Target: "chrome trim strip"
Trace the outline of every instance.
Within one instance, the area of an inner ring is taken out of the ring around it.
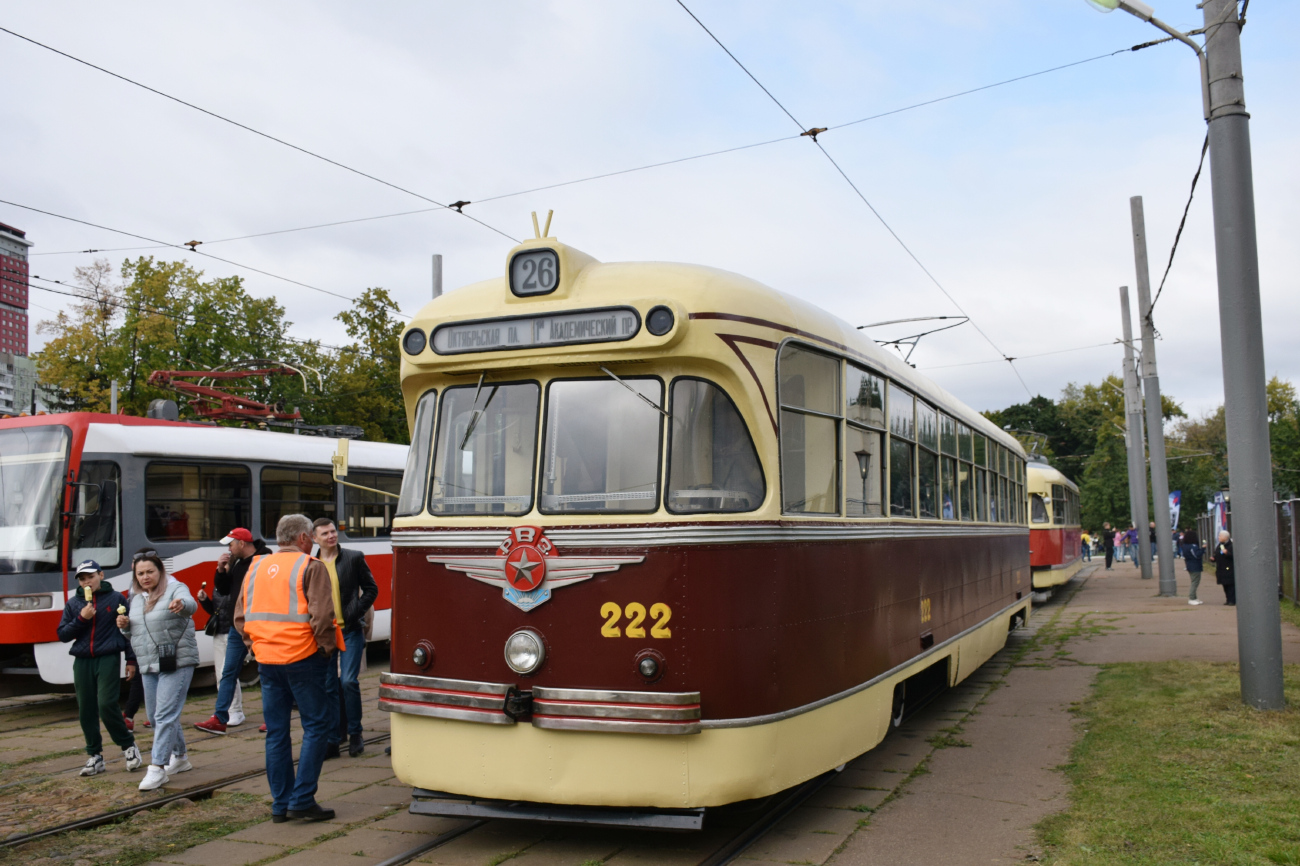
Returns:
[[[388,685],[459,692],[469,692],[494,695],[505,697],[512,685],[506,684],[438,678],[387,672],[381,672],[381,684]]]
[[[379,711],[394,712],[413,715],[490,724],[507,725],[515,725],[515,720],[501,712],[492,713],[488,712],[437,706],[427,704],[409,703],[381,698],[378,704]]]
[[[841,700],[865,690],[893,676],[921,660],[941,652],[957,641],[1018,607],[1030,604],[1030,597],[1026,596],[1005,607],[979,623],[915,656],[870,680],[838,693],[802,706],[771,714],[737,719],[707,720],[701,722],[702,728],[739,728],[771,723],[803,714]]]
[[[850,524],[799,526],[724,524],[712,526],[666,524],[650,527],[620,527],[585,529],[544,528],[547,536],[555,546],[562,548],[636,548],[674,546],[924,538],[1017,537],[1028,535],[1029,529],[1023,526],[989,526],[958,524],[896,524],[854,525]],[[391,537],[393,547],[420,547],[446,549],[497,548],[506,537],[506,529],[448,530],[394,530]]]
[[[647,705],[670,705],[675,706],[700,704],[700,692],[678,693],[668,693],[571,689],[544,687],[535,687],[531,690],[534,700],[560,702],[608,703]]]
[[[533,717],[534,721],[540,718],[579,717],[598,719],[618,719],[648,721],[681,721],[698,720],[700,716],[700,709],[698,705],[691,707],[657,707],[630,705],[591,704],[533,700]]]
[[[499,696],[475,696],[439,691],[430,691],[388,686],[380,686],[379,698],[450,707],[460,707],[502,712],[504,698]]]
[[[619,733],[686,735],[699,733],[702,725],[697,721],[679,723],[602,719],[559,718],[534,716],[533,725],[540,728],[559,730]]]

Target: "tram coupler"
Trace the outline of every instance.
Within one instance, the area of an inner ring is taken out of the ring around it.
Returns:
[[[520,690],[512,685],[508,690],[504,700],[502,711],[507,716],[517,722],[531,717],[533,696],[531,690]]]

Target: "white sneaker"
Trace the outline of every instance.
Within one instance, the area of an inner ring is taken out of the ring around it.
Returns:
[[[125,760],[126,770],[131,771],[139,769],[143,764],[143,759],[139,750],[135,744],[122,751]]]
[[[87,777],[107,772],[102,754],[91,756],[88,760],[79,773],[80,776]]]
[[[1204,603],[1203,601],[1196,599],[1190,599],[1188,603],[1190,605],[1200,605]]]
[[[164,769],[169,777],[176,774],[189,771],[193,769],[193,767],[187,756],[182,756],[174,754]]]
[[[144,778],[138,788],[141,791],[147,791],[154,790],[163,786],[170,780],[165,768],[151,764],[148,769]]]
[[[246,717],[242,715],[231,715],[227,723],[227,727],[232,727],[239,726],[245,723]]]

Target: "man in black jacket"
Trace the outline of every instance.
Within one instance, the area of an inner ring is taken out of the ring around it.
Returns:
[[[243,580],[255,558],[272,552],[261,539],[255,539],[247,528],[235,528],[222,541],[230,549],[218,559],[214,579],[215,597],[208,599],[204,590],[199,590],[198,601],[213,616],[206,632],[214,637],[214,666],[219,680],[218,693],[214,715],[206,721],[194,724],[197,729],[210,733],[225,735],[228,727],[243,724],[242,696],[238,678],[247,649],[233,623],[234,602],[241,590]]]
[[[127,728],[119,706],[121,661],[123,652],[127,654],[128,676],[138,676],[130,644],[115,624],[120,610],[126,603],[126,598],[105,581],[103,571],[95,561],[87,560],[77,565],[76,574],[79,588],[66,603],[57,631],[59,641],[73,642],[68,654],[73,656],[74,681],[81,725],[89,758],[79,775],[92,776],[106,771],[102,751],[101,721],[114,742],[123,749],[126,770],[139,769],[143,761],[132,734]]]
[[[341,666],[330,663],[327,686],[331,694],[338,694],[340,707],[339,726],[332,743],[339,744],[343,740],[345,725],[350,757],[356,757],[364,751],[362,740],[362,707],[359,682],[360,667],[365,647],[364,619],[378,596],[378,588],[363,554],[359,551],[343,549],[338,545],[338,530],[330,518],[320,518],[313,523],[315,539],[318,546],[317,557],[325,565],[338,592],[336,604],[340,615],[345,647],[338,655]],[[326,754],[337,756],[336,746]]]

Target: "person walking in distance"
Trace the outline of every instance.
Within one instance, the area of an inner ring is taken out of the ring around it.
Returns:
[[[1116,533],[1113,531],[1109,522],[1105,522],[1101,531],[1101,536],[1104,550],[1105,566],[1105,570],[1111,570],[1115,555],[1116,539]]]
[[[126,598],[105,582],[102,568],[92,559],[78,564],[75,573],[79,589],[66,603],[57,631],[58,640],[73,643],[68,653],[73,656],[73,672],[80,722],[89,758],[80,772],[80,776],[91,776],[106,772],[100,728],[101,720],[111,739],[123,750],[126,769],[131,772],[142,766],[143,760],[118,706],[122,654],[126,653],[128,678],[136,675],[136,660],[128,643],[115,626],[118,608],[125,604]]]
[[[1233,545],[1228,530],[1221,530],[1218,536],[1218,540],[1210,559],[1215,563],[1216,577],[1216,582],[1223,587],[1225,595],[1225,605],[1235,606],[1235,579]]]
[[[193,617],[198,606],[185,584],[167,575],[163,562],[155,550],[146,548],[133,555],[133,584],[128,612],[117,616],[117,626],[130,640],[138,661],[144,687],[146,711],[155,728],[149,768],[139,787],[141,791],[154,790],[166,784],[172,776],[192,769],[180,719],[191,681],[199,660]]]
[[[230,548],[218,560],[214,577],[215,596],[209,604],[204,590],[200,589],[199,600],[213,616],[209,633],[213,635],[214,671],[219,683],[214,715],[205,721],[196,723],[195,727],[208,733],[226,735],[227,728],[243,724],[242,690],[238,678],[248,648],[233,624],[233,608],[246,574],[255,557],[270,555],[271,551],[261,539],[255,539],[249,530],[241,527],[231,530],[221,541]]]
[[[1081,534],[1080,540],[1081,548],[1081,555],[1084,562],[1090,562],[1092,550],[1091,543],[1091,537],[1086,531]]]
[[[1155,522],[1151,521],[1149,525],[1149,541],[1152,561],[1158,558],[1157,553],[1157,531]]]
[[[1204,603],[1197,597],[1203,569],[1202,557],[1204,553],[1199,544],[1199,536],[1195,530],[1187,530],[1182,536],[1180,543],[1180,549],[1190,578],[1189,605],[1200,605]]]
[[[265,756],[268,783],[272,794],[272,818],[277,824],[291,819],[326,822],[335,816],[334,810],[321,807],[314,798],[329,739],[338,715],[337,703],[330,705],[326,691],[326,671],[329,660],[343,644],[342,630],[336,625],[333,593],[327,568],[309,554],[313,546],[311,521],[303,514],[282,515],[276,529],[277,552],[256,559],[245,577],[234,607],[234,623],[242,638],[250,644],[258,661],[262,690],[263,712],[267,728]],[[295,775],[291,738],[291,709],[296,702],[304,732]]]
[[[359,551],[342,548],[339,544],[337,526],[328,518],[319,518],[313,523],[314,537],[318,547],[317,556],[329,571],[337,609],[339,613],[345,647],[339,650],[338,666],[332,660],[327,676],[327,688],[339,698],[339,724],[332,741],[335,756],[346,734],[350,757],[363,754],[362,702],[359,681],[360,666],[365,650],[365,620],[378,595],[378,588],[363,554]]]

